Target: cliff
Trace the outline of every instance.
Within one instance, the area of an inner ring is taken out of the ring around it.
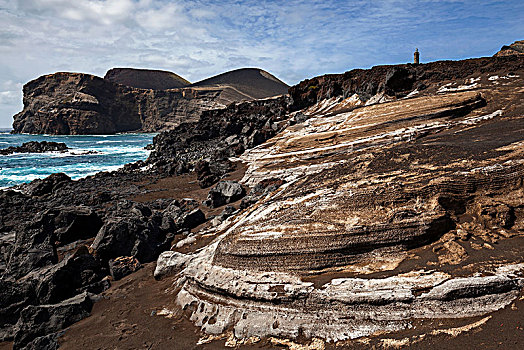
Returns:
[[[245,80],[241,85],[239,80],[224,79],[218,84],[200,83],[192,87],[161,89],[155,88],[169,86],[166,77],[174,77],[168,72],[164,72],[124,69],[116,69],[108,72],[105,79],[88,74],[63,72],[42,76],[26,84],[23,89],[24,109],[14,116],[13,133],[54,134],[110,134],[120,132],[153,132],[170,129],[184,122],[196,122],[204,110],[223,108],[230,103],[277,95],[287,92],[287,85],[277,80],[266,72],[258,70],[259,80]],[[153,87],[146,89],[123,85],[122,83]]]

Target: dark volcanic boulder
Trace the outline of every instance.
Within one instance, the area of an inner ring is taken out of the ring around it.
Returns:
[[[90,238],[96,236],[103,223],[101,219],[93,209],[85,206],[75,206],[71,207],[64,207],[52,210],[52,212],[56,215],[54,219],[56,241],[57,240],[60,245],[68,244],[77,240]]]
[[[197,177],[198,183],[201,188],[205,188],[210,186],[217,182],[220,177],[216,174],[212,172],[208,162],[204,160],[199,160],[196,164],[194,169]]]
[[[102,269],[101,263],[90,254],[86,246],[82,246],[80,249],[57,264],[35,271],[26,277],[26,279],[35,279],[35,291],[37,299],[40,304],[51,304],[56,303],[71,297],[83,291],[86,291],[97,294],[101,292],[109,286],[103,279],[106,275]]]
[[[240,199],[245,196],[246,192],[244,188],[239,183],[232,181],[221,181],[214,187],[210,190],[207,198],[204,204],[212,208],[215,208],[225,204],[233,202]]]
[[[72,181],[70,177],[63,173],[54,173],[43,179],[38,179],[34,180],[28,184],[21,185],[20,187],[23,192],[31,196],[42,196],[51,193],[58,188],[64,184]]]
[[[20,146],[14,147],[12,146],[5,149],[0,149],[0,154],[5,155],[15,153],[40,153],[54,151],[64,151],[68,149],[67,145],[65,143],[61,143],[44,141],[29,141],[31,142],[24,143]]]
[[[40,213],[32,221],[24,225],[16,231],[15,240],[7,266],[6,273],[16,278],[19,278],[34,270],[48,265],[55,264],[58,260],[55,243],[53,216],[45,213]]]
[[[90,315],[93,303],[90,295],[86,291],[74,297],[57,304],[50,305],[28,306],[21,312],[20,317],[15,327],[14,349],[22,349],[35,339],[39,337],[54,333]]]
[[[118,204],[116,210],[109,215],[92,244],[92,248],[96,251],[96,255],[107,263],[110,259],[122,256],[132,256],[138,259],[142,263],[151,261],[155,259],[161,251],[165,250],[169,243],[165,232],[160,229],[162,217],[152,213],[151,209],[141,204],[127,201]]]
[[[30,343],[25,346],[25,350],[55,350],[59,349],[58,338],[63,334],[63,330],[62,332],[57,332],[36,338]]]
[[[184,199],[180,202],[174,200],[164,211],[162,215],[162,229],[177,232],[183,230],[190,230],[205,222],[205,215],[198,207],[198,203],[192,199]]]

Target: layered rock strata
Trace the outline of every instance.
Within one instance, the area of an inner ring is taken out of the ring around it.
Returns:
[[[177,302],[193,322],[207,333],[218,334],[231,330],[237,338],[273,336],[280,337],[320,337],[327,341],[338,341],[409,328],[413,319],[475,317],[501,309],[516,299],[523,287],[523,262],[521,257],[496,262],[483,260],[475,263],[474,273],[464,270],[460,275],[452,266],[467,260],[467,249],[494,249],[489,243],[524,234],[524,205],[522,201],[524,174],[523,71],[489,62],[484,70],[456,80],[427,86],[425,92],[406,91],[404,96],[384,95],[374,100],[351,95],[346,98],[327,96],[305,110],[292,113],[288,118],[302,114],[304,122],[289,126],[271,139],[244,153],[241,157],[248,167],[243,183],[252,186],[270,178],[282,179],[279,185],[241,213],[228,219],[215,229],[216,240],[201,251],[174,259],[176,267],[169,269],[163,260],[160,275],[179,269]],[[418,270],[403,272],[397,268],[404,261],[420,266]],[[423,252],[429,252],[438,260],[417,263]],[[513,67],[522,67],[522,61],[513,61]]]

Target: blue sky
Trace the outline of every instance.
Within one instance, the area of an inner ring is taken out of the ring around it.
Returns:
[[[366,68],[374,65],[410,62],[414,48],[419,47],[422,62],[493,55],[501,46],[524,38],[524,1],[401,0],[397,1],[307,1],[303,0],[273,1],[225,0],[213,1],[107,0],[0,0],[0,122],[0,127],[9,127],[12,122],[11,116],[22,109],[22,85],[40,75],[62,71],[86,72],[102,76],[112,67],[138,67],[170,70],[193,82],[229,70],[242,67],[259,67],[267,70],[289,84],[320,74],[342,72],[354,68]]]

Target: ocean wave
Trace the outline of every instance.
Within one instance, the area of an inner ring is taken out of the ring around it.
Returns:
[[[0,187],[10,187],[39,178],[44,178],[53,173],[62,172],[74,179],[78,179],[95,174],[102,171],[114,171],[124,166],[124,164],[146,159],[152,151],[144,149],[146,145],[151,143],[154,134],[87,135],[31,135],[7,134],[0,137],[2,148],[10,146],[18,146],[25,142],[32,141],[47,141],[64,142],[70,148],[64,152],[59,151],[40,153],[17,153],[0,157]]]

